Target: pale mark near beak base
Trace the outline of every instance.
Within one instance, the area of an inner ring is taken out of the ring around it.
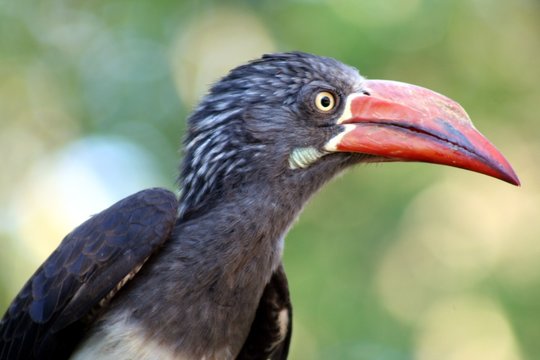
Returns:
[[[346,124],[341,126],[345,127],[343,131],[334,137],[329,140],[324,146],[324,150],[330,152],[336,152],[340,150],[338,150],[338,146],[342,141],[343,137],[350,132],[354,130],[356,126],[353,124]]]
[[[368,96],[362,93],[353,93],[349,95],[348,95],[346,99],[346,104],[345,102],[344,110],[340,117],[337,119],[336,123],[337,125],[341,124],[346,120],[348,120],[352,118],[351,105],[352,101],[358,97],[364,96]]]
[[[303,147],[301,148],[295,148],[292,152],[289,157],[289,168],[295,170],[295,169],[306,168],[323,156],[327,154],[313,147]]]

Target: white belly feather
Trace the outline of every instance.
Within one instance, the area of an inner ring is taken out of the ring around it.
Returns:
[[[127,318],[127,316],[118,316],[115,321],[110,321],[99,329],[91,332],[89,336],[79,345],[70,358],[72,360],[94,360],[98,359],[103,360],[216,360],[233,359],[228,348],[217,351],[209,349],[209,353],[204,356],[197,358],[189,355],[176,352],[167,344],[161,343],[152,338],[137,324]]]

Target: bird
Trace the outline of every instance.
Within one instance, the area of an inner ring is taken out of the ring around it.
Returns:
[[[160,188],[146,189],[127,197],[92,217],[69,233],[27,282],[8,308],[0,323],[0,359],[287,359],[292,331],[292,307],[282,259],[285,235],[311,197],[333,177],[356,164],[398,161],[425,162],[462,168],[494,177],[514,185],[519,185],[519,179],[507,160],[473,125],[465,110],[456,101],[423,87],[395,81],[367,79],[356,69],[332,58],[300,52],[270,53],[237,67],[213,84],[189,117],[179,178],[179,194]]]

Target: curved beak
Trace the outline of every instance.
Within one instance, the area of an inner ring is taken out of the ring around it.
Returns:
[[[348,96],[343,113],[336,123],[343,125],[344,131],[333,138],[324,146],[326,151],[356,152],[379,156],[387,160],[427,162],[457,167],[489,175],[515,185],[520,185],[519,179],[506,159],[483,135],[476,130],[464,109],[456,102],[440,94],[421,87],[400,82],[380,80],[367,80],[364,84],[364,93],[354,93]]]

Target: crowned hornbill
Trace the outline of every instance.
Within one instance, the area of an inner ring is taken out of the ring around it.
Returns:
[[[125,199],[91,218],[71,232],[25,285],[5,314],[0,327],[0,359],[56,359],[70,357],[77,359],[286,359],[291,333],[291,310],[286,279],[281,263],[284,236],[308,199],[325,183],[344,168],[363,162],[402,161],[421,161],[460,167],[489,175],[517,185],[519,181],[506,159],[473,126],[464,110],[454,101],[424,88],[397,82],[365,79],[354,69],[335,60],[302,53],[282,53],[265,56],[235,69],[214,85],[190,117],[180,178],[181,192],[179,201],[171,192],[161,189],[144,190]]]

